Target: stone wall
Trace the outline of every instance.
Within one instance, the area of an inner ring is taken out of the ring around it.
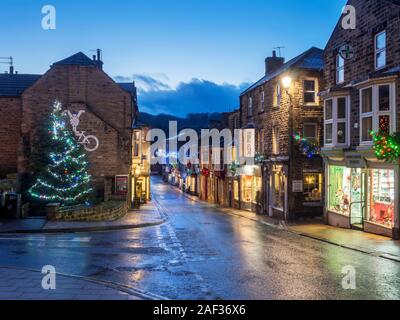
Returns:
[[[10,173],[17,173],[17,163],[18,151],[20,140],[21,112],[22,107],[21,104],[21,99],[17,98],[0,98],[1,121],[0,122],[0,178]]]
[[[114,221],[119,219],[126,215],[128,211],[128,206],[127,202],[115,201],[109,201],[101,204],[92,208],[79,208],[81,207],[62,208],[58,209],[53,217],[49,217],[50,220],[65,221],[84,221],[88,222],[93,221]]]

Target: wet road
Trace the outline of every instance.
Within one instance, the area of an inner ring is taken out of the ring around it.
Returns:
[[[36,235],[0,236],[0,266],[13,266],[40,270],[45,265],[54,265],[57,272],[77,275],[124,284],[171,299],[400,299],[400,264],[387,260],[295,235],[245,219],[218,212],[214,207],[189,200],[178,191],[154,179],[153,189],[157,202],[169,217],[169,221],[163,225],[139,230],[63,235]],[[343,269],[347,266],[353,266],[356,271],[356,290],[346,290],[342,289]]]

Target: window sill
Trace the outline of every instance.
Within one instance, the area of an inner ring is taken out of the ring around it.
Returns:
[[[393,230],[394,227],[389,227],[385,225],[374,222],[368,221],[367,220],[364,222],[378,227],[384,228],[388,230]]]

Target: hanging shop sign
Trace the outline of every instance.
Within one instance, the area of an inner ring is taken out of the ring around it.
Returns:
[[[355,169],[360,168],[364,168],[366,167],[366,163],[365,159],[361,154],[355,153],[347,153],[345,154],[345,158],[346,166],[349,168],[353,168]]]
[[[350,60],[354,58],[355,52],[354,48],[350,45],[348,44],[344,44],[346,45],[341,46],[339,50],[339,54],[342,58],[346,60]]]

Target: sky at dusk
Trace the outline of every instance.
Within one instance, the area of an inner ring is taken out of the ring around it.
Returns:
[[[45,2],[34,0],[1,0],[0,23],[2,28],[1,37],[0,56],[14,56],[16,69],[21,73],[44,73],[52,63],[80,51],[91,57],[91,49],[101,48],[103,52],[104,69],[113,78],[120,81],[136,81],[139,88],[140,110],[152,113],[170,113],[182,116],[189,112],[228,111],[238,107],[238,95],[249,84],[263,76],[265,57],[271,54],[274,47],[283,46],[282,55],[288,60],[313,46],[324,48],[345,4],[346,0],[288,0],[284,1],[260,0],[104,0],[50,0]],[[42,7],[47,4],[55,6],[57,13],[57,30],[42,30]],[[1,64],[0,71],[5,71],[8,66]]]

